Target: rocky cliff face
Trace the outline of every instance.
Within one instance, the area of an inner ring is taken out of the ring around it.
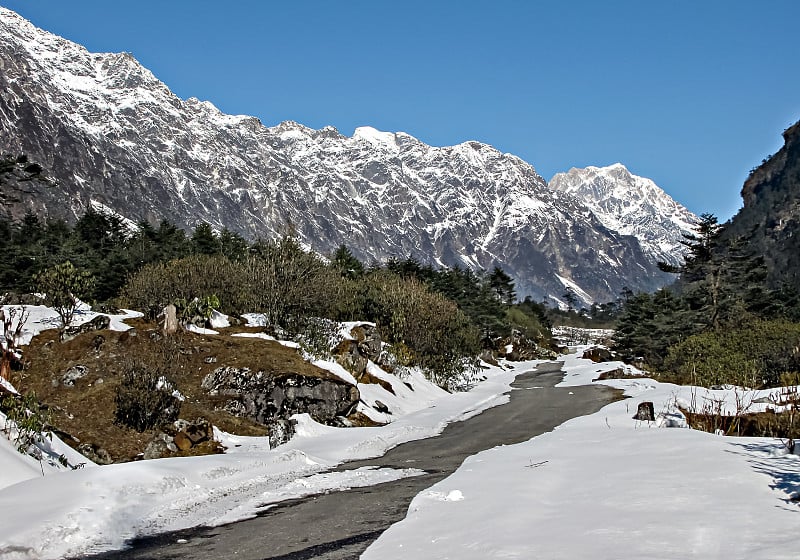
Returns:
[[[725,228],[723,235],[725,239],[743,238],[757,254],[763,255],[769,272],[768,281],[772,287],[779,287],[783,282],[795,288],[800,287],[800,121],[783,132],[784,146],[750,174],[741,191],[744,205]]]
[[[0,8],[0,152],[27,155],[56,180],[55,186],[17,197],[9,213],[20,215],[27,207],[49,216],[73,219],[94,203],[134,220],[156,221],[165,218],[186,228],[203,221],[252,237],[272,237],[292,228],[304,243],[323,254],[344,243],[364,262],[411,256],[425,263],[489,268],[499,264],[515,278],[519,295],[559,299],[568,285],[586,302],[611,300],[626,286],[635,290],[652,290],[667,281],[635,237],[598,218],[586,203],[566,192],[551,190],[530,164],[476,141],[449,147],[431,147],[405,133],[386,133],[364,126],[348,138],[329,126],[317,131],[289,121],[269,128],[253,117],[224,115],[208,102],[180,99],[128,54],[98,54],[38,29],[13,12]]]
[[[682,265],[683,233],[692,233],[698,220],[696,216],[669,196],[651,180],[634,175],[622,164],[618,163],[607,167],[588,167],[584,169],[572,168],[569,172],[556,174],[549,183],[552,189],[571,194],[584,201],[601,222],[608,228],[623,234],[635,236],[647,256],[654,262],[662,261],[675,266]]]

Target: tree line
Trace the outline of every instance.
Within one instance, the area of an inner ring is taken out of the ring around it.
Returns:
[[[116,216],[89,209],[73,226],[61,220],[41,220],[30,212],[19,222],[0,221],[0,248],[5,256],[0,267],[0,291],[26,293],[40,289],[46,279],[61,278],[66,273],[81,275],[82,297],[87,301],[107,302],[140,310],[153,320],[165,305],[212,298],[226,314],[236,315],[246,312],[263,312],[273,326],[291,334],[302,334],[319,317],[335,320],[365,320],[377,323],[385,339],[400,348],[407,364],[420,366],[445,385],[483,350],[496,350],[512,332],[549,345],[550,325],[543,306],[528,299],[518,303],[513,280],[499,266],[488,272],[457,268],[434,268],[410,258],[389,260],[386,264],[362,264],[344,244],[331,255],[322,256],[304,249],[291,235],[278,239],[251,241],[226,229],[215,231],[208,223],[201,223],[188,233],[164,220],[157,227],[144,222],[132,227]]]
[[[729,383],[753,387],[767,387],[780,385],[797,376],[800,366],[800,297],[796,286],[786,284],[772,285],[767,281],[769,273],[764,257],[746,237],[725,238],[724,228],[713,214],[703,214],[695,232],[685,236],[686,257],[683,265],[676,267],[661,264],[661,269],[678,275],[675,284],[652,293],[626,294],[617,320],[615,342],[617,350],[628,360],[637,360],[673,381],[710,386]]]

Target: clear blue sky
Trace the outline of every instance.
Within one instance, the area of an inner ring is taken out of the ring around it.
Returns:
[[[0,0],[35,24],[99,52],[129,51],[183,99],[192,96],[211,101],[227,113],[257,115],[267,126],[291,119],[317,129],[330,124],[349,136],[357,126],[370,125],[383,130],[407,132],[432,145],[450,145],[475,138],[526,159],[546,179],[573,166],[606,165],[620,161],[637,174],[649,177],[694,212],[712,212],[726,220],[741,206],[739,192],[748,170],[782,145],[781,131],[800,118],[800,44],[798,40],[799,0],[541,1],[484,0],[322,1],[285,0],[183,1]]]

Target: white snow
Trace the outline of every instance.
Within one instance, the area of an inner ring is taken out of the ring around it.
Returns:
[[[361,139],[375,146],[383,148],[392,152],[399,152],[400,149],[395,140],[396,136],[394,133],[381,131],[369,126],[356,127],[353,135],[353,139]]]
[[[701,407],[703,399],[722,400],[730,410],[742,397],[736,390],[709,391],[658,383],[649,379],[629,379],[604,382],[624,390],[629,399],[610,404],[595,414],[571,420],[555,430],[517,445],[498,447],[469,457],[454,474],[414,498],[406,519],[390,528],[363,554],[362,559],[455,558],[464,560],[492,558],[594,558],[623,559],[728,558],[767,559],[796,558],[797,505],[790,501],[800,483],[800,458],[788,454],[780,441],[764,438],[731,438],[673,426],[686,426],[675,402]],[[624,366],[620,363],[596,364],[573,355],[562,358],[567,374],[562,386],[588,384],[602,372]],[[633,421],[639,401],[654,401],[658,422]]]
[[[688,429],[679,407],[698,410],[765,410],[765,396],[777,402],[780,391],[748,391],[734,387],[710,390],[659,383],[644,377],[602,382],[625,391],[627,398],[521,444],[491,449],[468,458],[454,474],[416,496],[406,519],[390,528],[364,554],[363,559],[452,558],[466,559],[503,558],[722,558],[773,559],[796,558],[797,505],[792,501],[800,484],[800,460],[776,440],[764,438],[731,438]],[[486,380],[467,393],[446,394],[412,368],[400,379],[369,362],[368,373],[391,385],[394,394],[377,385],[359,384],[363,412],[386,426],[340,429],[315,423],[308,415],[295,415],[296,435],[286,444],[270,450],[267,438],[242,437],[215,431],[215,437],[228,449],[224,455],[165,459],[58,471],[57,466],[19,454],[6,439],[0,437],[0,510],[13,511],[0,526],[0,555],[4,558],[62,558],[122,547],[128,538],[204,524],[222,524],[248,517],[281,500],[419,475],[414,469],[365,468],[341,472],[326,472],[345,460],[374,458],[400,443],[437,434],[451,421],[465,419],[506,401],[511,381],[537,364],[530,362],[485,369]],[[596,364],[572,354],[561,358],[565,372],[563,388],[593,383],[601,372],[621,367],[636,375],[637,370],[617,362]],[[639,402],[653,401],[658,418],[652,423],[632,419]],[[52,314],[34,306],[28,333],[50,326]],[[55,437],[49,454],[72,453],[67,459],[74,464],[81,458]],[[317,362],[344,379],[349,375],[336,364]],[[376,399],[389,408],[389,414],[374,410]],[[89,320],[92,313],[84,309],[80,320]]]
[[[122,547],[129,538],[199,525],[223,524],[248,517],[275,502],[321,492],[368,485],[420,474],[419,470],[366,468],[342,472],[324,472],[343,461],[376,457],[398,444],[438,434],[448,423],[474,415],[487,408],[506,402],[509,385],[517,375],[535,366],[534,361],[486,369],[487,379],[470,392],[450,394],[431,384],[419,371],[410,369],[402,380],[369,363],[369,373],[393,386],[394,395],[378,385],[358,384],[362,397],[370,406],[378,399],[387,406],[392,414],[379,413],[369,407],[364,411],[380,422],[391,422],[381,427],[338,428],[317,424],[307,415],[296,415],[296,435],[287,443],[271,450],[267,438],[234,436],[215,429],[215,438],[228,448],[225,454],[190,458],[174,458],[99,466],[91,464],[84,469],[56,472],[56,468],[19,454],[4,438],[0,438],[0,510],[15,512],[0,527],[0,555],[4,558],[62,558]],[[46,329],[49,313],[37,308],[30,331]],[[318,361],[319,365],[354,383],[353,377],[337,364]],[[53,446],[58,452],[75,453],[55,437]],[[76,464],[82,456],[68,455],[69,462]],[[83,320],[89,320],[92,312],[86,311]],[[446,498],[459,499],[456,493]]]
[[[28,345],[32,338],[44,330],[60,327],[60,320],[56,311],[44,305],[7,305],[2,307],[7,310],[14,308],[17,314],[17,321],[21,316],[23,309],[28,316],[19,341],[21,345]],[[124,323],[126,319],[142,317],[142,313],[123,309],[120,314],[107,314],[110,319],[109,329],[119,331],[130,330],[130,326]],[[94,319],[99,313],[92,311],[90,305],[79,302],[70,326],[78,326]],[[0,323],[0,336],[2,336],[2,327]]]

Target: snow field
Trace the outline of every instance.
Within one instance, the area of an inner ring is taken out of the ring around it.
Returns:
[[[345,461],[377,457],[398,444],[439,434],[448,423],[477,414],[486,408],[506,402],[509,385],[517,375],[535,366],[534,361],[486,369],[487,380],[468,393],[449,394],[426,380],[420,372],[412,370],[402,380],[369,363],[369,373],[391,384],[394,395],[378,385],[359,384],[363,402],[358,408],[378,421],[391,423],[381,427],[337,428],[318,424],[307,415],[296,415],[296,434],[290,442],[271,450],[267,438],[243,437],[215,431],[215,437],[228,448],[226,454],[186,458],[174,458],[97,466],[77,455],[69,461],[88,463],[84,469],[59,471],[58,465],[48,465],[18,453],[5,438],[0,438],[0,509],[16,513],[0,526],[0,558],[32,558],[43,559],[82,555],[121,547],[131,538],[202,525],[218,525],[250,517],[271,503],[321,492],[370,485],[421,474],[417,469],[381,469],[369,467],[345,472],[324,472]],[[32,307],[26,330],[27,337],[58,324],[54,313],[46,308]],[[319,365],[354,383],[352,376],[335,363],[318,361]],[[74,453],[69,447],[53,437],[54,453]],[[392,414],[381,413],[371,408],[376,399],[387,405]],[[90,320],[95,315],[84,308],[75,324]],[[117,316],[111,322],[117,328],[128,328]]]
[[[406,519],[387,530],[362,556],[363,560],[403,558],[472,559],[499,558],[597,559],[758,558],[768,559],[797,558],[795,532],[800,512],[791,499],[800,480],[799,457],[787,454],[780,441],[764,438],[731,438],[674,426],[684,425],[674,403],[713,399],[733,408],[737,401],[736,390],[708,391],[659,383],[648,379],[626,379],[603,382],[624,390],[629,399],[612,403],[593,415],[577,418],[525,443],[491,449],[470,457],[454,474],[414,498]],[[562,358],[567,373],[564,387],[589,383],[601,372],[624,366],[620,363],[595,364],[572,355]],[[633,421],[638,402],[653,400],[658,417],[656,422]]]

